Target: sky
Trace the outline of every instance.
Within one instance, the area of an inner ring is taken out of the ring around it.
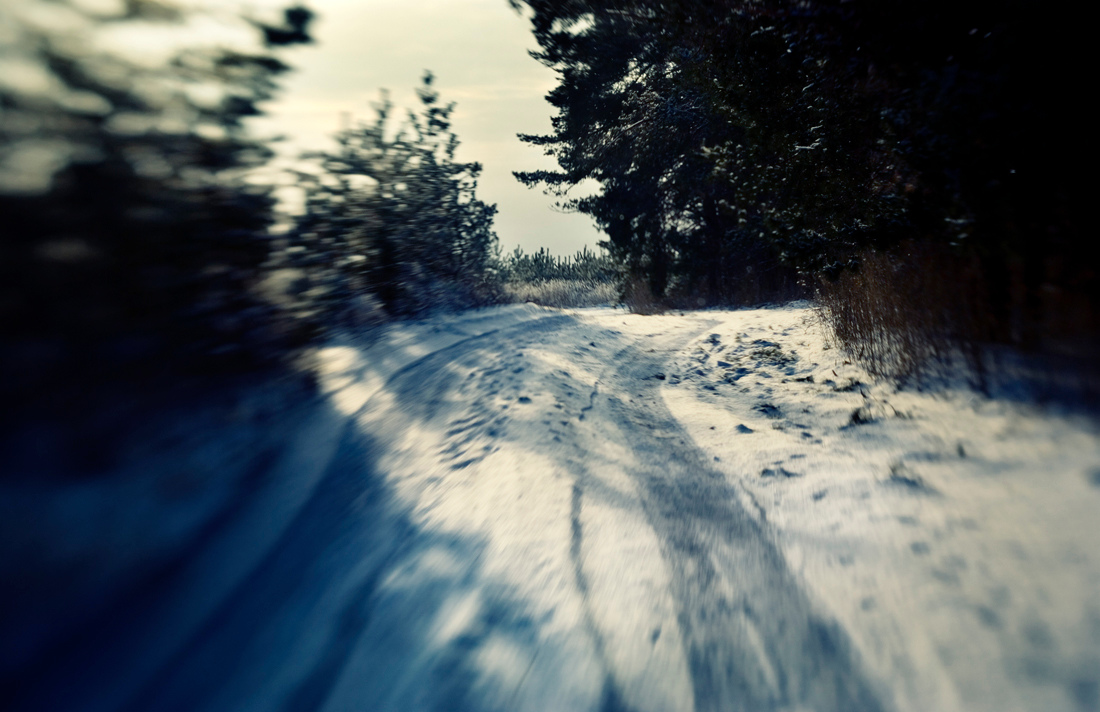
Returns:
[[[331,135],[340,128],[342,114],[370,120],[381,88],[387,89],[399,114],[417,105],[414,91],[426,69],[433,72],[442,101],[457,103],[452,126],[461,142],[457,159],[484,164],[477,197],[499,207],[495,227],[505,254],[518,245],[529,252],[545,247],[555,254],[571,254],[585,246],[594,247],[601,236],[588,216],[563,213],[552,208],[556,198],[517,183],[512,171],[556,168],[556,163],[538,148],[519,142],[516,133],[549,134],[552,109],[544,97],[556,84],[556,74],[526,54],[537,47],[526,19],[510,8],[506,0],[312,0],[308,4],[319,16],[311,32],[317,43],[288,52],[284,58],[296,71],[284,79],[281,98],[267,106],[269,116],[260,123],[260,130],[288,136],[281,150],[286,156],[331,146]]]

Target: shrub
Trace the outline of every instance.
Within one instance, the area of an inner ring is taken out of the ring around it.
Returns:
[[[504,299],[508,302],[530,302],[544,306],[563,308],[576,308],[613,305],[619,301],[616,285],[610,282],[600,282],[585,280],[574,280],[555,279],[537,282],[507,282],[504,287]]]
[[[933,367],[959,365],[969,369],[979,388],[987,388],[985,346],[989,340],[988,303],[981,267],[976,259],[955,253],[949,248],[933,244],[908,243],[889,253],[869,251],[833,280],[823,279],[817,293],[820,316],[836,344],[873,374],[903,383],[922,379]]]
[[[648,280],[638,276],[634,276],[627,281],[623,290],[623,302],[631,312],[643,315],[654,315],[663,314],[666,310],[664,303],[653,294]]]

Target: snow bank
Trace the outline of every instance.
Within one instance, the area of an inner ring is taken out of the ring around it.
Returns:
[[[524,305],[467,312],[457,316],[388,325],[371,348],[364,349],[337,342],[319,352],[321,400],[294,384],[270,383],[157,415],[136,430],[120,465],[110,473],[80,481],[6,480],[0,484],[0,574],[5,582],[20,582],[4,590],[0,615],[6,643],[0,649],[0,680],[15,681],[36,658],[49,657],[53,676],[70,677],[70,686],[40,692],[48,699],[88,699],[88,708],[113,709],[137,692],[160,667],[177,654],[269,554],[309,500],[333,459],[350,418],[395,372],[440,349],[511,325],[547,316],[548,310]],[[73,637],[73,631],[111,629],[105,618],[118,617],[110,654],[90,654],[102,644]],[[158,574],[170,577],[171,589],[133,593]],[[118,610],[128,597],[136,599],[127,610]]]

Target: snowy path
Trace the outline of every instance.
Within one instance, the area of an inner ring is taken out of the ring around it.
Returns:
[[[674,420],[661,399],[659,374],[669,355],[707,323],[665,319],[654,334],[640,338],[568,319],[556,319],[495,336],[489,344],[471,343],[435,355],[395,378],[392,390],[407,421],[400,426],[401,435],[418,429],[416,448],[433,440],[424,430],[443,430],[439,453],[452,471],[472,471],[465,478],[554,476],[556,483],[543,485],[569,495],[569,550],[565,561],[559,521],[501,552],[505,569],[524,569],[521,559],[536,547],[559,547],[545,561],[559,577],[560,598],[580,607],[580,628],[569,632],[594,658],[586,673],[602,678],[587,699],[562,699],[560,709],[788,709],[799,702],[817,710],[879,709],[847,657],[842,633],[813,615],[808,602],[757,523],[743,511],[734,492]],[[539,497],[537,479],[529,493],[519,493],[512,517],[498,512],[490,527],[500,544],[511,544],[505,525],[528,518],[521,497]],[[453,493],[447,507],[477,507],[480,499]],[[524,476],[505,457],[538,462],[538,467]],[[558,671],[528,670],[551,688]],[[531,700],[531,709],[555,707],[553,696]],[[646,540],[638,541],[625,532],[648,529]],[[543,604],[550,611],[561,603],[547,599]]]
[[[696,710],[760,709],[876,710],[881,708],[851,660],[844,634],[834,625],[816,615],[782,557],[758,522],[742,508],[735,489],[695,445],[664,404],[655,374],[667,371],[667,361],[683,347],[682,334],[669,330],[646,339],[647,350],[634,343],[615,356],[614,365],[605,372],[613,393],[626,394],[606,399],[606,416],[628,435],[639,463],[631,472],[649,522],[659,537],[661,554],[672,570],[672,586],[685,652],[689,659]]]
[[[1012,677],[1013,615],[1030,625],[1042,597],[1015,586],[1017,600],[992,612],[973,591],[962,597],[966,568],[930,572],[907,537],[917,516],[950,518],[953,481],[931,471],[932,455],[894,479],[936,486],[947,496],[916,498],[887,478],[883,496],[868,499],[887,453],[934,439],[916,417],[851,429],[846,417],[863,392],[823,386],[822,345],[805,343],[804,310],[698,313],[684,316],[640,317],[609,309],[564,313],[526,305],[400,328],[365,352],[344,345],[326,351],[324,379],[332,410],[312,420],[313,450],[290,444],[283,462],[312,463],[288,474],[279,495],[257,492],[258,505],[212,536],[189,564],[141,593],[140,618],[105,648],[96,636],[111,636],[123,613],[102,621],[67,653],[68,670],[47,670],[24,684],[14,709],[615,711],[702,710],[923,710],[1095,710],[1100,619],[1095,590],[1100,564],[1087,542],[1098,531],[1090,515],[1100,488],[1087,475],[1100,460],[1100,444],[1087,427],[1061,439],[1066,484],[1033,492],[1071,532],[1030,546],[1035,556],[1060,557],[1057,567],[998,569],[995,555],[979,566],[985,588],[1056,570],[1058,618],[1046,614],[1041,644],[1063,646],[1040,661],[1038,677]],[[966,546],[988,550],[997,543],[973,533],[987,522],[978,510],[968,520]],[[1012,513],[1015,525],[1042,526],[1030,509]],[[946,619],[941,606],[949,592],[961,600]],[[979,637],[995,614],[1000,638]],[[983,443],[975,431],[966,446],[980,456]],[[748,339],[766,323],[772,342]],[[943,650],[980,656],[951,663]],[[972,605],[979,614],[963,620],[958,610]],[[238,551],[230,568],[224,550]]]

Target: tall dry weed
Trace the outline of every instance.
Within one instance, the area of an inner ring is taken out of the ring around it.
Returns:
[[[857,269],[844,272],[835,281],[823,280],[817,292],[819,315],[831,332],[834,343],[865,367],[873,375],[905,384],[920,380],[938,367],[962,366],[968,369],[977,387],[984,390],[987,385],[987,367],[984,348],[989,336],[988,301],[981,269],[975,259],[953,253],[950,249],[931,244],[909,243],[890,253],[870,252],[863,254]]]
[[[511,302],[530,302],[544,306],[563,308],[577,308],[615,305],[619,300],[616,285],[610,282],[602,282],[582,280],[553,279],[539,282],[511,282],[504,285],[505,300]]]
[[[631,276],[626,282],[623,289],[623,296],[622,301],[631,312],[642,315],[656,315],[665,313],[666,305],[654,295],[647,280],[639,276]]]

